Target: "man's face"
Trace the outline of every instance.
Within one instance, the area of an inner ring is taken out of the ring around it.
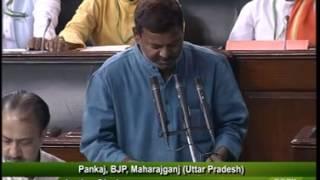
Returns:
[[[37,161],[39,155],[40,149],[41,143],[42,145],[43,134],[40,129],[39,125],[33,120],[23,120],[22,122],[18,114],[19,113],[9,112],[2,115],[2,157],[7,161]]]
[[[172,68],[175,66],[177,59],[180,54],[182,47],[184,35],[182,30],[178,28],[174,28],[168,32],[162,33],[153,33],[148,30],[144,28],[141,34],[135,33],[135,39],[145,56],[153,62],[161,70],[167,70]]]

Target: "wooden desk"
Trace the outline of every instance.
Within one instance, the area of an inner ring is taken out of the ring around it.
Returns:
[[[290,142],[292,138],[305,124],[315,124],[316,116],[316,60],[315,51],[286,51],[288,52],[278,51],[271,52],[265,51],[232,51],[234,68],[235,74],[248,107],[250,116],[248,134],[244,145],[244,149],[241,160],[248,161],[289,161],[293,160],[290,154],[291,151]]]
[[[316,104],[315,86],[316,68],[316,58],[315,51],[232,51],[230,61],[233,66],[235,75],[237,79],[250,113],[249,128],[242,155],[240,160],[245,161],[292,161],[290,142],[296,133],[306,124],[315,124]],[[53,111],[51,126],[62,126],[65,132],[72,131],[81,125],[83,99],[87,81],[91,73],[103,63],[105,59],[113,54],[109,52],[99,52],[79,53],[45,54],[13,55],[6,54],[2,55],[2,68],[3,72],[2,81],[2,94],[17,89],[26,89],[37,93],[45,99]],[[63,146],[58,146],[49,140],[43,145],[47,149],[52,149],[57,154],[65,152],[64,157],[72,156],[65,149],[73,149],[72,153],[79,153],[73,157],[77,160],[82,160],[78,148],[79,142],[73,142],[68,146],[62,142]],[[63,138],[62,141],[69,142]]]
[[[314,126],[306,126],[301,129],[291,142],[291,143],[293,158],[296,161],[316,161],[316,127]]]
[[[78,131],[63,133],[56,137],[46,137],[42,146],[42,149],[49,153],[53,154],[62,159],[69,162],[76,161],[86,161],[86,159],[79,151],[79,146],[80,142],[81,132],[77,130]]]

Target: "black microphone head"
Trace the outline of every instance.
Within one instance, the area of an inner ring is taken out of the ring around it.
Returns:
[[[194,80],[195,83],[197,88],[199,88],[203,89],[203,85],[201,79],[198,77],[197,76]]]
[[[182,87],[179,79],[177,74],[174,74],[173,76],[175,80],[175,85],[177,89]]]
[[[176,82],[177,81],[179,80],[177,74],[173,74],[173,76]]]
[[[160,86],[158,78],[155,76],[154,76],[150,78],[151,87],[154,89],[159,89]]]
[[[195,86],[196,84],[196,89],[198,93],[198,95],[203,96],[204,96],[204,87],[202,82],[200,78],[198,77],[197,76],[194,80]]]

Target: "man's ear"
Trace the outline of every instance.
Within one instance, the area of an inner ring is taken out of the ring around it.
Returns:
[[[136,36],[137,35],[137,31],[136,27],[132,27],[133,35]]]
[[[139,44],[141,40],[141,34],[138,32],[136,27],[133,27],[132,29],[135,41],[135,42]]]
[[[46,135],[47,129],[46,127],[43,131],[42,129],[40,136],[41,140],[41,145],[43,142]]]

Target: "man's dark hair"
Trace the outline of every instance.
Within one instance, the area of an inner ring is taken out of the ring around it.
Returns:
[[[172,29],[177,27],[183,29],[183,14],[180,3],[176,0],[140,0],[137,5],[134,16],[135,24],[135,29],[136,33],[141,34],[143,29],[144,28],[154,33],[162,33],[167,32]]]
[[[4,112],[8,112],[13,111],[19,113],[24,113],[20,115],[26,116],[31,115],[38,121],[38,122],[40,126],[41,130],[43,130],[48,126],[50,118],[50,114],[48,105],[47,104],[42,98],[35,94],[24,90],[19,90],[21,91],[16,91],[11,93],[7,95],[2,98],[2,117],[4,114]]]

